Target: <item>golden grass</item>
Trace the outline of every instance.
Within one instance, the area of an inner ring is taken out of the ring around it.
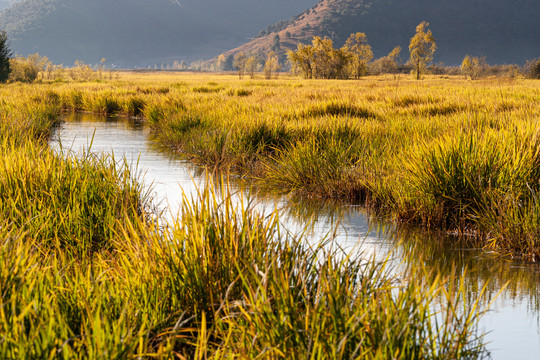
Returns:
[[[262,216],[249,207],[250,201],[237,201],[222,183],[223,193],[218,196],[211,186],[201,190],[196,199],[184,199],[179,217],[167,223],[146,211],[144,194],[127,167],[117,168],[111,157],[87,155],[80,158],[53,153],[45,141],[51,122],[47,112],[35,112],[35,118],[22,121],[10,115],[24,114],[13,108],[13,113],[5,112],[0,125],[0,355],[2,359],[206,358],[297,358],[387,358],[398,354],[406,358],[480,358],[486,354],[481,335],[477,333],[477,322],[482,310],[464,300],[467,293],[452,278],[402,283],[386,269],[386,265],[358,255],[346,258],[341,254],[327,251],[325,242],[311,248],[301,237],[290,236],[280,229],[278,215]],[[22,97],[21,102],[40,103],[42,98],[30,96],[32,100]]]
[[[285,76],[275,80],[239,80],[233,75],[162,72],[121,72],[115,80],[82,83],[66,82],[27,85],[13,84],[0,88],[0,99],[6,108],[20,113],[21,118],[33,117],[35,112],[49,113],[53,119],[60,109],[68,111],[85,111],[110,115],[144,116],[153,129],[156,140],[165,148],[192,159],[198,164],[230,171],[260,182],[263,186],[287,192],[293,191],[311,197],[342,198],[371,205],[401,221],[475,234],[487,245],[533,258],[540,254],[535,238],[539,231],[535,220],[539,215],[535,205],[540,179],[536,170],[537,130],[540,111],[540,83],[536,80],[493,78],[470,81],[459,77],[429,76],[424,81],[415,81],[411,77],[389,75],[348,81],[306,80]]]
[[[0,340],[0,359],[37,358],[94,359],[113,358],[270,358],[274,359],[353,358],[480,358],[487,355],[476,325],[483,310],[467,300],[463,279],[418,276],[426,271],[422,266],[414,267],[407,283],[392,275],[385,262],[379,263],[359,254],[346,258],[338,252],[328,252],[325,242],[313,247],[281,230],[277,213],[265,218],[249,207],[250,201],[236,202],[223,184],[224,194],[216,195],[212,187],[201,189],[197,199],[183,199],[180,217],[167,223],[147,211],[144,192],[127,167],[116,168],[111,157],[87,155],[79,158],[57,154],[47,147],[47,137],[62,111],[89,111],[101,113],[146,114],[161,142],[205,164],[225,166],[259,176],[288,167],[295,170],[299,180],[288,187],[326,172],[311,188],[296,188],[308,194],[323,185],[331,196],[348,196],[350,191],[333,193],[344,182],[358,181],[354,170],[363,158],[382,151],[376,143],[361,153],[353,144],[368,122],[374,135],[383,120],[374,106],[339,98],[325,98],[324,92],[299,80],[238,82],[234,78],[198,75],[124,74],[110,83],[60,83],[25,85],[13,84],[0,87]],[[307,99],[297,107],[290,98],[279,102],[287,94]],[[288,183],[273,172],[272,184]],[[337,162],[329,171],[324,165],[324,159]],[[379,116],[363,116],[363,108]],[[312,93],[321,91],[322,99],[315,100]],[[366,134],[359,144],[370,144]],[[289,150],[298,157],[286,157]]]

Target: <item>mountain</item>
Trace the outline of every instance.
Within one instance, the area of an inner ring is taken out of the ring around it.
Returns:
[[[296,49],[298,43],[309,43],[314,35],[331,37],[337,46],[341,46],[352,32],[365,32],[376,57],[384,56],[398,45],[403,48],[402,56],[405,60],[408,56],[408,44],[415,31],[416,25],[423,21],[428,21],[437,41],[438,49],[435,55],[435,62],[442,62],[452,65],[460,64],[465,55],[485,56],[491,64],[515,63],[522,64],[528,59],[540,57],[540,1],[536,0],[342,0],[320,0],[315,6],[286,21],[281,21],[269,27],[256,38],[239,47],[223,53],[227,56],[240,52],[264,54],[269,51],[278,49],[282,56],[289,49]]]
[[[20,0],[0,13],[0,29],[6,29],[14,52],[23,55],[37,52],[48,57],[56,63],[72,64],[77,59],[96,64],[104,56],[109,64],[114,63],[123,66],[141,66],[158,63],[171,63],[175,60],[194,60],[213,56],[217,53],[244,43],[259,32],[262,24],[268,24],[297,13],[314,4],[316,0],[110,0]],[[4,2],[14,0],[0,0]]]

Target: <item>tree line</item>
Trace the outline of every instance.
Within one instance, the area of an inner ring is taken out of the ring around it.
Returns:
[[[251,54],[247,54],[241,51],[234,55],[230,55],[226,57],[223,54],[218,57],[216,64],[216,70],[232,70],[236,71],[241,79],[246,75],[253,79],[256,73],[262,72],[267,80],[277,76],[282,67],[277,53],[273,51],[268,52],[264,61],[258,56]]]
[[[417,79],[421,79],[424,74],[430,70],[435,73],[467,76],[473,80],[488,75],[513,75],[518,74],[531,78],[540,79],[540,58],[528,61],[522,69],[515,65],[490,66],[484,57],[474,57],[467,55],[459,68],[449,67],[442,65],[430,65],[438,46],[427,22],[422,22],[416,28],[415,35],[410,39],[408,63],[401,65],[398,61],[401,50],[399,46],[395,48],[387,55],[373,61],[373,52],[364,33],[352,33],[341,49],[334,48],[333,40],[328,38],[314,37],[310,45],[299,44],[296,51],[288,51],[288,59],[291,64],[293,73],[299,74],[308,79],[357,79],[368,74],[395,73],[404,69],[410,69]]]
[[[386,56],[373,60],[373,52],[364,33],[352,33],[341,48],[336,49],[332,40],[328,38],[314,37],[311,45],[299,44],[296,51],[289,51],[287,55],[293,73],[300,74],[309,79],[357,79],[368,74],[396,73],[410,68],[418,80],[429,70],[435,74],[464,75],[474,80],[487,75],[519,75],[540,80],[540,58],[531,60],[522,68],[515,65],[504,65],[490,66],[484,57],[474,57],[467,55],[459,68],[436,65],[430,65],[437,47],[435,40],[427,22],[423,22],[417,26],[415,35],[411,38],[409,48],[410,57],[406,65],[398,63],[401,49],[398,45]],[[112,72],[105,69],[105,59],[93,67],[78,60],[72,68],[66,68],[61,65],[55,65],[46,57],[35,53],[25,57],[13,55],[9,47],[8,37],[4,31],[0,31],[0,82],[14,81],[29,82],[37,80],[50,80],[67,79],[84,81],[105,78],[112,78]],[[279,36],[275,36],[273,50],[266,54],[265,61],[257,56],[240,52],[235,55],[220,55],[217,60],[215,70],[236,70],[240,78],[247,76],[254,78],[256,73],[262,72],[267,80],[277,76],[282,67],[278,53],[279,43]]]
[[[314,37],[311,45],[299,44],[297,50],[288,52],[288,57],[294,72],[302,74],[305,78],[340,79],[353,78],[357,79],[367,74],[369,67],[380,73],[391,73],[396,71],[398,67],[398,60],[401,50],[399,46],[393,49],[388,55],[373,62],[373,53],[368,41],[366,34],[360,32],[351,34],[341,49],[334,48],[333,41],[329,38]],[[415,35],[411,39],[409,48],[410,56],[409,61],[418,79],[425,73],[427,65],[433,60],[433,55],[437,47],[432,32],[428,29],[429,23],[423,22],[417,26]]]
[[[27,57],[13,55],[10,47],[8,38],[5,31],[0,31],[0,82],[32,82],[38,80],[63,80],[86,81],[101,79],[114,78],[113,73],[105,68],[106,59],[102,58],[99,64],[95,66],[89,65],[78,59],[72,67],[65,67],[62,65],[54,65],[46,56],[42,56],[37,53],[28,55]]]

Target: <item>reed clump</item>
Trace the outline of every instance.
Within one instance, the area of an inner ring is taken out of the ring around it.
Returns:
[[[314,356],[348,359],[352,357],[385,358],[390,356],[442,358],[481,358],[487,354],[475,326],[482,312],[462,300],[466,293],[450,280],[438,279],[427,285],[413,277],[405,282],[398,281],[383,264],[361,256],[348,257],[328,249],[327,243],[312,247],[300,238],[282,233],[276,213],[269,217],[259,215],[244,201],[239,201],[229,193],[219,195],[208,188],[201,190],[196,201],[185,199],[180,216],[163,228],[158,222],[137,218],[122,221],[121,228],[110,240],[114,245],[114,251],[97,251],[77,259],[62,246],[42,246],[41,241],[15,229],[0,228],[0,259],[3,265],[0,271],[0,332],[4,340],[0,345],[0,356],[5,359],[47,357],[78,358],[185,357],[310,358]]]

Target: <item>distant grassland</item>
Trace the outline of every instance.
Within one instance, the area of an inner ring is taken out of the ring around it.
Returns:
[[[112,83],[9,85],[0,87],[0,359],[326,359],[382,359],[397,358],[462,359],[481,358],[487,355],[477,324],[485,300],[469,298],[464,276],[430,277],[422,265],[412,266],[410,272],[393,276],[387,264],[356,253],[347,258],[329,250],[324,241],[317,247],[280,229],[278,215],[261,216],[247,205],[240,205],[227,191],[217,196],[211,186],[201,190],[196,201],[183,200],[180,217],[166,224],[148,210],[148,197],[127,166],[114,166],[117,160],[107,155],[61,155],[48,148],[47,138],[62,111],[78,110],[103,113],[146,114],[163,143],[176,150],[183,150],[195,159],[259,176],[277,171],[277,159],[302,141],[315,151],[340,140],[330,125],[319,129],[324,120],[314,120],[314,127],[307,126],[312,115],[305,115],[300,119],[276,120],[272,111],[303,114],[311,105],[294,109],[287,95],[298,96],[300,81],[259,83],[239,83],[231,78],[186,78],[126,75]],[[258,128],[252,121],[259,121],[264,140],[276,132],[289,140],[270,144],[258,141],[254,134],[242,162],[238,140],[251,133],[241,131],[240,126]],[[262,92],[268,92],[270,104],[278,106],[277,99],[272,100],[274,91],[284,98],[289,111],[249,100],[250,96],[263,98]],[[219,148],[214,136],[223,139],[218,163],[207,157]],[[200,155],[196,141],[208,141]],[[309,142],[308,131],[321,132]],[[273,130],[282,122],[283,134]],[[230,116],[217,120],[220,111]],[[260,113],[269,108],[266,120]],[[334,147],[338,155],[343,147]]]
[[[540,81],[498,78],[470,81],[455,77],[429,77],[422,82],[403,76],[368,77],[357,81],[304,80],[295,78],[240,80],[233,76],[219,75],[159,73],[123,73],[118,80],[87,83],[59,83],[36,85],[12,85],[5,87],[0,97],[5,104],[17,107],[29,100],[29,109],[40,108],[43,112],[66,110],[145,117],[154,130],[156,140],[164,147],[208,167],[231,171],[257,181],[263,186],[286,192],[292,191],[312,197],[339,198],[368,204],[399,221],[475,235],[483,244],[531,258],[539,257],[540,191],[540,141],[538,130],[540,116]]]

